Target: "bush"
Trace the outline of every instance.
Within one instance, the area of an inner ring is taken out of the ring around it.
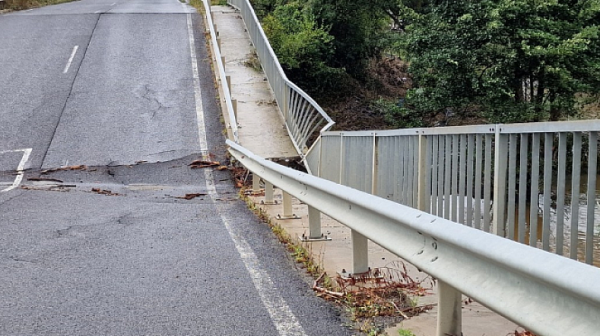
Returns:
[[[410,128],[423,127],[424,123],[422,119],[422,114],[403,105],[403,100],[396,102],[383,99],[380,98],[372,103],[372,108],[377,112],[383,115],[387,123],[396,128]]]

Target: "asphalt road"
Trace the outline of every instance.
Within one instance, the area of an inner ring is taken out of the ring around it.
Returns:
[[[351,335],[335,307],[315,297],[303,273],[295,266],[265,224],[259,222],[239,199],[227,171],[191,169],[189,163],[205,154],[225,164],[222,130],[200,17],[191,8],[175,0],[131,1],[86,0],[0,16],[0,335]],[[194,42],[199,74],[193,73],[190,40]],[[53,170],[73,165],[86,165],[74,170]],[[180,198],[193,192],[200,196],[190,200]]]

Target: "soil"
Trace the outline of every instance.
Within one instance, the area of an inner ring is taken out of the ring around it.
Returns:
[[[317,98],[318,102],[336,123],[332,130],[342,131],[375,130],[389,129],[393,128],[385,119],[384,115],[372,108],[371,102],[381,98],[392,101],[396,101],[405,97],[407,90],[411,88],[412,82],[407,72],[407,64],[396,57],[385,57],[371,62],[367,70],[369,78],[363,83],[354,80],[348,94],[343,97],[331,98]]]

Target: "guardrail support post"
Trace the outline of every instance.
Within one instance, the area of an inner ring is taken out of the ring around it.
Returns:
[[[276,219],[300,219],[297,215],[293,214],[292,203],[292,198],[290,194],[284,191],[283,192],[283,215],[278,214]]]
[[[236,123],[238,123],[239,125],[238,118],[237,101],[237,99],[231,99],[234,114],[235,120],[236,118]],[[231,95],[231,92],[230,93]]]
[[[321,232],[321,214],[319,210],[313,207],[309,206],[308,207],[309,230],[309,234],[307,237],[304,233],[299,237],[301,241],[307,242],[322,241],[328,241],[332,239],[323,235]]]
[[[263,204],[268,205],[278,204],[277,203],[275,200],[274,202],[274,189],[273,184],[267,181],[265,181],[265,199],[263,203]]]
[[[230,75],[226,75],[226,80],[229,93],[231,96],[231,77]]]
[[[225,56],[221,56],[221,62],[223,66],[224,71],[226,70],[225,67]]]
[[[500,134],[501,125],[496,125],[495,142],[494,178],[493,193],[493,233],[504,238],[505,235],[505,226],[506,182],[507,168],[508,146],[508,134]]]
[[[369,271],[368,262],[368,240],[366,237],[354,230],[351,230],[351,235],[353,250],[353,274],[364,273]]]
[[[320,211],[310,206],[308,207],[309,225],[309,239],[320,239],[321,237],[321,215]]]
[[[442,281],[438,281],[438,307],[437,330],[437,336],[462,336],[462,294],[454,288]]]
[[[252,192],[255,193],[259,193],[260,191],[260,178],[257,174],[253,173],[252,182]]]

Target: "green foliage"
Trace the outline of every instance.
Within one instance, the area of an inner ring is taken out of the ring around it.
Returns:
[[[399,329],[398,331],[398,335],[401,336],[415,336],[415,334],[409,330],[403,329]]]
[[[22,10],[52,5],[69,2],[74,0],[4,0],[6,1],[4,9],[18,10]]]
[[[313,15],[302,7],[299,2],[292,2],[278,7],[264,18],[262,25],[264,30],[268,37],[272,46],[278,57],[281,64],[285,67],[289,69],[304,67],[315,68],[317,69],[324,66],[324,60],[328,59],[332,52],[331,47],[332,38],[323,27],[318,26]]]
[[[598,1],[485,0],[481,1],[449,1],[430,6],[428,11],[419,15],[404,35],[402,48],[410,56],[410,69],[415,85],[407,98],[408,103],[418,111],[438,112],[450,108],[459,115],[475,110],[483,111],[490,122],[525,122],[546,119],[557,120],[564,116],[574,114],[577,108],[576,93],[597,94],[600,90],[600,29],[597,24],[600,20]]]
[[[311,5],[312,11],[320,24],[329,28],[329,34],[333,36],[334,57],[329,64],[337,68],[343,68],[350,74],[359,78],[363,77],[365,68],[369,59],[377,56],[390,47],[393,41],[393,36],[390,30],[390,20],[384,10],[377,5],[385,2],[381,1],[372,2],[368,1],[342,0],[312,0]]]
[[[334,54],[333,37],[327,32],[328,28],[318,24],[312,12],[299,1],[294,1],[278,6],[263,19],[262,25],[274,51],[278,57],[281,64],[291,78],[302,87],[307,88],[309,92],[318,92],[332,87],[343,74],[343,70],[332,67],[327,64]]]
[[[390,49],[398,37],[390,31],[390,17],[383,7],[384,1],[380,0],[375,3],[344,0],[312,0],[308,1],[286,0],[253,0],[252,3],[275,52],[290,78],[310,93],[319,94],[342,91],[348,88],[353,78],[365,79],[365,70],[370,58],[379,56],[382,51]]]
[[[379,99],[371,103],[373,109],[377,112],[384,115],[385,120],[394,127],[399,128],[411,128],[422,127],[424,124],[420,113],[412,109],[410,109],[396,102],[383,99]]]

